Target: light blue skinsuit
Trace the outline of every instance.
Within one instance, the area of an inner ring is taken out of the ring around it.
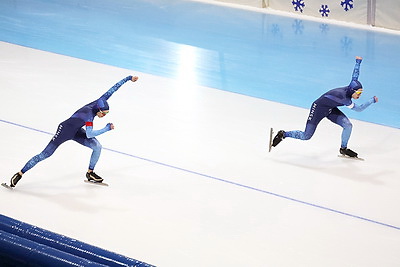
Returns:
[[[333,89],[325,93],[312,103],[304,132],[298,130],[285,132],[284,137],[294,138],[304,140],[309,140],[313,135],[320,121],[325,117],[334,123],[340,125],[343,129],[341,139],[341,147],[346,149],[352,130],[352,124],[344,113],[340,111],[337,107],[342,106],[346,106],[356,111],[362,111],[376,101],[374,97],[370,99],[364,104],[360,105],[353,103],[352,98],[352,94],[360,88],[362,88],[361,84],[358,80],[360,66],[362,59],[356,59],[356,63],[353,72],[351,83],[347,86]]]
[[[107,101],[111,96],[115,92],[126,82],[132,79],[132,76],[128,76],[117,83],[98,99],[84,106],[75,112],[70,118],[59,124],[56,133],[43,151],[29,160],[22,169],[21,172],[24,173],[31,169],[39,162],[51,156],[61,144],[68,140],[73,140],[84,146],[91,148],[93,151],[90,160],[89,169],[93,170],[100,156],[102,147],[98,140],[94,137],[111,130],[111,125],[109,122],[103,129],[97,130],[93,130],[93,120],[99,110],[110,110]],[[86,126],[86,130],[81,127]]]

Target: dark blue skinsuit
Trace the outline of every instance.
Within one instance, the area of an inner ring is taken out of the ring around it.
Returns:
[[[343,129],[341,139],[341,147],[346,149],[352,130],[352,124],[344,113],[340,111],[337,107],[342,106],[346,106],[356,111],[362,111],[376,101],[374,97],[370,99],[364,104],[360,105],[353,103],[352,98],[353,93],[362,87],[361,83],[358,80],[360,64],[362,60],[360,59],[356,59],[356,64],[354,68],[351,83],[347,86],[333,89],[325,93],[312,103],[306,124],[305,131],[300,131],[298,130],[285,132],[284,137],[294,138],[304,140],[309,140],[313,135],[320,121],[325,117],[334,123],[340,125]]]
[[[93,170],[100,156],[102,147],[98,140],[94,137],[111,130],[111,125],[109,122],[103,129],[97,130],[93,130],[93,120],[98,111],[110,110],[107,101],[111,96],[115,92],[126,82],[132,79],[132,76],[128,76],[117,83],[98,99],[84,106],[78,110],[68,119],[60,123],[55,134],[49,143],[43,151],[29,160],[22,169],[21,172],[24,173],[31,169],[39,162],[51,156],[60,145],[66,141],[73,140],[84,146],[91,148],[93,151],[90,160],[89,169]],[[86,130],[81,127],[86,126]]]

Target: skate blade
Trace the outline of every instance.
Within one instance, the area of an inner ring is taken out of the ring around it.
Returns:
[[[5,183],[2,183],[1,185],[6,188],[12,190],[13,190],[13,187],[10,186]]]
[[[356,157],[351,157],[344,155],[338,155],[338,157],[342,158],[356,160],[363,161],[366,159],[362,158]]]
[[[273,139],[272,140],[273,136],[273,128],[270,128],[269,139],[269,152],[271,152]]]
[[[92,184],[102,186],[110,186],[106,183],[102,182],[94,182],[86,180],[83,181],[89,184]]]

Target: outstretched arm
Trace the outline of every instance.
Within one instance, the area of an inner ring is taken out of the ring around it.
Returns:
[[[136,76],[128,76],[117,83],[112,87],[105,93],[99,98],[102,99],[108,100],[111,96],[114,93],[124,84],[128,81],[136,82],[138,79],[138,77]]]
[[[362,61],[362,57],[357,56],[356,59],[356,63],[354,67],[352,77],[352,81],[357,80],[358,80],[359,75],[360,65]]]
[[[104,128],[98,130],[94,130],[93,127],[93,123],[91,122],[86,122],[86,135],[89,139],[90,138],[97,136],[106,132],[114,129],[114,125],[112,123],[108,123]]]
[[[354,103],[353,102],[351,106],[348,106],[353,110],[359,112],[360,112],[364,110],[373,103],[374,103],[378,102],[378,98],[375,96],[373,97],[366,102],[360,105],[358,105]]]

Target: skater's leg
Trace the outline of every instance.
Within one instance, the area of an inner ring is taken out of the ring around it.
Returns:
[[[27,163],[21,171],[23,173],[24,173],[29,170],[33,167],[39,162],[51,156],[58,147],[64,142],[73,138],[77,130],[76,127],[71,127],[73,126],[69,120],[67,120],[58,125],[58,127],[56,133],[53,137],[52,139],[43,151],[39,154],[35,156],[30,160]]]
[[[284,138],[288,137],[303,140],[307,140],[311,139],[311,138],[315,132],[317,125],[312,124],[308,122],[306,125],[305,131],[296,130],[292,131],[285,132]]]
[[[346,116],[340,116],[338,119],[338,124],[343,127],[343,129],[341,137],[341,146],[339,150],[340,153],[347,156],[352,157],[356,157],[359,155],[356,152],[348,148],[347,147],[349,139],[351,135],[352,129],[352,124]]]
[[[11,187],[15,187],[18,182],[22,177],[22,175],[32,168],[38,163],[43,160],[51,156],[58,147],[60,145],[55,144],[52,140],[50,142],[43,151],[39,154],[31,158],[25,165],[18,173],[14,174],[10,181],[10,185]]]
[[[352,124],[345,114],[338,109],[336,107],[327,118],[334,123],[337,124],[343,128],[341,136],[341,146],[342,148],[346,148],[352,132]]]
[[[89,164],[88,172],[86,173],[86,177],[87,177],[89,181],[100,182],[104,181],[103,180],[102,178],[93,172],[94,169],[99,159],[101,153],[102,147],[102,146],[99,141],[95,138],[88,138],[86,137],[86,133],[82,128],[76,135],[74,139],[73,140],[83,145],[92,149],[92,152]]]
[[[348,142],[351,135],[352,129],[352,124],[345,114],[344,114],[338,109],[334,109],[330,115],[329,114],[328,119],[335,123],[339,125],[343,128],[341,136],[341,146],[339,150],[339,152],[343,155],[345,155],[351,157],[356,157],[359,155],[358,154],[350,149],[347,148]]]
[[[51,141],[42,152],[31,158],[25,165],[22,169],[21,172],[23,174],[25,173],[32,168],[38,163],[51,156],[58,147],[59,146],[55,144]]]
[[[279,131],[274,138],[272,144],[273,147],[277,146],[283,139],[287,137],[292,138],[303,140],[309,140],[313,135],[316,129],[317,125],[315,125],[309,122],[307,122],[306,126],[305,131],[295,130],[286,132],[282,130]]]
[[[91,156],[88,170],[91,171],[93,171],[100,157],[102,146],[99,141],[95,138],[91,138],[90,141],[85,142],[85,146],[89,147],[93,150]]]
[[[93,171],[99,159],[101,153],[102,147],[102,146],[99,141],[95,138],[88,138],[86,137],[86,133],[84,129],[80,129],[75,136],[73,140],[77,142],[82,145],[92,149],[92,152],[89,165],[89,171]]]
[[[311,139],[318,125],[323,118],[326,117],[329,112],[329,110],[327,107],[316,102],[314,102],[311,106],[305,129],[304,131],[297,130],[291,131],[286,132],[282,130],[278,132],[273,141],[273,146],[275,146],[281,142],[284,138],[288,137],[303,140],[307,140]]]
[[[17,182],[21,179],[22,175],[32,168],[38,163],[51,156],[60,145],[66,141],[72,139],[75,134],[78,126],[74,125],[76,119],[70,119],[59,124],[56,133],[51,140],[44,150],[39,154],[31,158],[25,165],[20,172],[16,173],[11,179],[11,187],[15,186]]]
[[[349,121],[347,117],[345,118],[343,118],[343,120],[340,125],[344,128],[343,129],[341,137],[341,147],[347,147],[348,143],[349,140],[352,132],[352,125],[350,121]]]

